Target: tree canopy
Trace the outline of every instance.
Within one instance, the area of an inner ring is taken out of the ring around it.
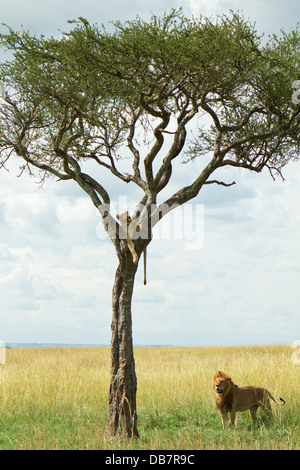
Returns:
[[[95,205],[108,204],[111,200],[103,182],[83,172],[84,161],[91,161],[105,168],[124,182],[133,182],[143,190],[143,203],[156,204],[158,195],[168,182],[172,171],[172,162],[184,149],[186,161],[211,152],[214,156],[189,186],[182,188],[167,201],[169,205],[184,203],[196,196],[215,169],[226,165],[245,168],[259,172],[266,166],[274,177],[290,159],[299,156],[299,105],[292,102],[293,84],[299,78],[300,62],[299,49],[300,37],[299,30],[273,37],[263,44],[253,25],[237,14],[225,15],[212,20],[205,18],[185,18],[181,11],[173,10],[162,18],[153,17],[148,23],[139,18],[124,23],[116,22],[112,32],[107,32],[104,27],[89,24],[83,17],[73,22],[74,28],[57,38],[36,37],[25,31],[16,32],[11,29],[0,37],[2,45],[14,52],[13,59],[0,65],[0,73],[6,89],[0,112],[0,148],[2,165],[14,155],[23,158],[22,168],[32,172],[34,166],[42,171],[42,180],[51,174],[62,180],[73,179],[89,194]],[[130,155],[132,159],[131,173],[124,173],[118,169],[118,159]],[[198,125],[197,134],[193,141],[187,139],[187,127],[196,115]],[[143,155],[136,136],[142,129],[147,137],[148,149]],[[171,139],[169,147],[161,160],[160,153],[167,134]]]

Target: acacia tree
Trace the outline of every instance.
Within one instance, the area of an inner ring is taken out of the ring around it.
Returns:
[[[300,69],[299,30],[262,42],[253,25],[236,14],[214,18],[186,19],[181,11],[173,10],[162,18],[154,17],[147,23],[139,18],[133,21],[114,24],[113,33],[81,19],[73,22],[72,30],[57,38],[35,37],[24,31],[16,32],[10,28],[1,37],[2,45],[13,52],[13,59],[2,63],[0,71],[4,85],[0,114],[0,147],[2,168],[11,158],[19,158],[21,170],[33,174],[38,171],[42,182],[51,175],[60,180],[74,180],[90,198],[100,213],[106,230],[115,248],[118,260],[112,298],[111,380],[109,392],[108,429],[112,435],[138,436],[136,406],[137,385],[132,338],[131,302],[138,263],[134,261],[122,228],[110,212],[110,198],[105,177],[106,171],[123,182],[137,185],[142,194],[131,217],[141,236],[134,237],[133,246],[139,258],[151,240],[151,229],[166,212],[195,198],[208,183],[229,186],[234,182],[221,181],[214,175],[217,169],[228,166],[259,172],[266,168],[274,178],[290,160],[299,157],[300,108],[298,99],[292,100]],[[191,182],[163,201],[161,192],[171,180],[174,161],[182,154],[186,161],[201,157],[204,165],[198,175],[191,175]],[[129,165],[126,172],[120,170],[120,158],[126,156]],[[147,138],[147,145],[138,141],[142,132]],[[193,138],[190,132],[193,123]]]

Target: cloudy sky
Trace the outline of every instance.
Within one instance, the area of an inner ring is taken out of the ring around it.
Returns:
[[[285,181],[273,181],[267,173],[259,175],[240,171],[225,170],[222,176],[227,181],[238,181],[233,187],[207,186],[194,203],[166,221],[164,226],[155,232],[155,237],[148,250],[148,286],[143,286],[141,268],[136,279],[133,309],[134,344],[206,345],[265,344],[282,343],[289,344],[300,339],[300,211],[300,164],[292,163],[284,171]],[[12,162],[8,171],[0,170],[0,340],[7,342],[110,343],[111,291],[117,260],[111,243],[105,238],[96,211],[89,200],[73,183],[49,181],[41,188],[34,179],[24,175],[18,178],[18,163]],[[146,19],[152,14],[159,15],[173,7],[182,6],[186,15],[213,15],[239,9],[256,24],[258,32],[270,34],[294,28],[300,17],[300,0],[230,0],[146,0],[109,0],[50,0],[42,3],[38,0],[16,0],[10,3],[0,0],[1,21],[17,29],[21,26],[37,34],[57,35],[71,27],[65,21],[83,16],[93,23],[106,24],[110,21],[132,19],[138,15]],[[113,197],[115,204],[135,201],[136,193],[126,185],[116,188]],[[174,186],[197,171],[198,162],[181,167],[179,180],[174,179]]]

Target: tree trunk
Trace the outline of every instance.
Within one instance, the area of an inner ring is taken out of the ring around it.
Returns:
[[[112,296],[112,321],[111,328],[112,332],[111,345],[111,379],[109,393],[109,406],[108,429],[109,434],[114,437],[138,437],[137,424],[136,403],[137,381],[135,370],[135,364],[133,351],[131,302],[132,298],[135,274],[137,269],[132,260],[130,253],[121,260],[116,272]]]

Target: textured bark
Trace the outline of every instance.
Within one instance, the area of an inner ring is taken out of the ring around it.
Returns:
[[[111,380],[109,392],[109,406],[108,429],[109,434],[114,437],[138,437],[137,424],[136,402],[137,382],[133,349],[131,303],[133,291],[134,281],[137,265],[133,264],[130,252],[120,263],[117,269],[114,284],[112,298],[112,321],[111,328],[112,332],[111,345]]]

